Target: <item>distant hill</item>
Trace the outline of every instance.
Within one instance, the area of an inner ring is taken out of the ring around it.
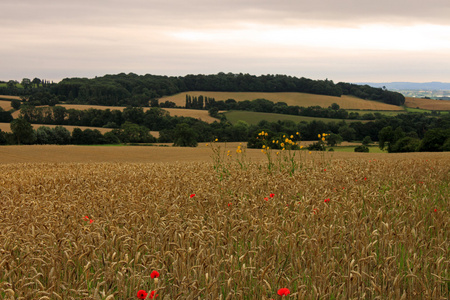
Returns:
[[[384,87],[389,90],[450,90],[450,83],[438,82],[427,82],[423,83],[407,82],[393,82],[377,83],[365,82],[355,83],[361,85],[368,85],[372,87],[378,88],[382,88]]]

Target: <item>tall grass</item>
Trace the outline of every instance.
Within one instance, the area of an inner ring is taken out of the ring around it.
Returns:
[[[449,299],[449,283],[449,158],[429,160],[386,155],[385,159],[372,160],[369,156],[357,156],[353,159],[330,159],[324,162],[313,153],[302,160],[303,167],[292,174],[286,170],[267,172],[267,167],[259,163],[246,163],[244,168],[231,157],[225,159],[227,175],[219,177],[210,163],[154,164],[110,163],[72,164],[3,164],[0,183],[0,299],[136,299],[137,290],[156,291],[159,299],[280,299],[276,292],[282,287],[291,290],[288,299]],[[154,269],[160,273],[159,282],[149,276]]]

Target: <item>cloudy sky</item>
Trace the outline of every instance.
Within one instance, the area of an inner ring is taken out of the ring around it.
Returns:
[[[450,0],[226,0],[2,0],[0,10],[0,80],[38,78],[57,81],[66,77],[93,77],[107,74],[126,73],[167,75],[210,74],[221,72],[260,74],[285,74],[294,76],[347,82],[436,81],[450,82]]]

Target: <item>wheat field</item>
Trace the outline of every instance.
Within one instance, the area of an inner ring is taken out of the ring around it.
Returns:
[[[394,155],[309,153],[305,151],[298,157],[298,168],[292,175],[284,169],[282,160],[278,167],[269,171],[263,154],[249,151],[237,155],[235,145],[215,149],[216,153],[204,145],[195,150],[199,159],[161,162],[114,161],[90,162],[34,162],[1,164],[0,195],[0,299],[137,299],[137,291],[153,291],[160,299],[448,299],[450,284],[449,203],[450,157],[444,153]],[[167,155],[170,148],[151,147]],[[288,296],[279,296],[280,289],[288,289]],[[156,270],[160,277],[153,278]]]
[[[410,97],[406,97],[405,105],[406,107],[433,110],[450,110],[450,101],[446,100],[439,100],[427,99]]]

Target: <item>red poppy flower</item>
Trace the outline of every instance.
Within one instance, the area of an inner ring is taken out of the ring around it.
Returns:
[[[90,217],[86,216],[83,218],[87,221],[90,219],[88,218]]]
[[[323,170],[326,171],[326,168]]]
[[[435,207],[434,212],[437,212],[437,209]]]
[[[194,198],[192,197],[196,196],[196,194],[192,194],[191,193],[190,198]]]
[[[147,294],[145,290],[139,290],[137,293],[137,298],[140,299],[145,299],[147,296]]]
[[[273,194],[272,192],[269,196],[272,198],[275,196],[274,192]]]
[[[149,298],[152,299],[157,297],[158,296],[160,295],[158,294],[155,295],[155,291],[152,291],[150,294]]]
[[[290,294],[290,290],[286,288],[283,288],[279,289],[277,293],[279,294],[277,295],[283,296],[288,295]]]
[[[90,219],[89,223],[90,221],[90,224],[94,222],[94,220]]]
[[[154,270],[155,271],[152,271],[150,275],[152,279],[154,278],[158,278],[159,276],[160,275],[158,271]]]
[[[268,197],[265,197],[264,200],[268,201]]]
[[[233,204],[230,203],[228,203],[228,207],[229,207]]]
[[[323,201],[326,203],[330,202],[330,198],[328,198]]]

